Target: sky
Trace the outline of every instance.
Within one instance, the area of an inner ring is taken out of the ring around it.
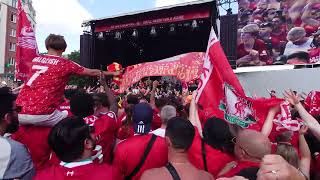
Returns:
[[[45,39],[50,33],[64,35],[68,45],[66,52],[67,53],[80,49],[80,35],[82,31],[81,25],[83,21],[98,18],[130,12],[134,11],[151,9],[152,8],[166,6],[180,3],[194,1],[192,0],[33,0],[33,5],[36,11],[36,20],[37,24],[36,29],[36,34],[39,50],[41,53],[46,51],[44,44]]]

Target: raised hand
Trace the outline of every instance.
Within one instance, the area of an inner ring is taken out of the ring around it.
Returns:
[[[156,80],[154,81],[153,82],[153,89],[157,88],[157,87],[159,84],[160,83]]]
[[[299,131],[299,133],[303,135],[304,134],[308,131],[308,127],[304,125],[302,126],[301,127]]]
[[[299,97],[291,90],[287,91],[285,91],[284,94],[285,99],[290,103],[290,104],[295,105],[300,103]]]
[[[112,74],[113,76],[117,76],[121,75],[122,71],[115,71],[117,72],[112,72]]]

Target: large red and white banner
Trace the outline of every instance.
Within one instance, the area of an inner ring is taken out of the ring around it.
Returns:
[[[159,61],[144,63],[132,66],[126,67],[126,71],[123,75],[122,81],[120,87],[120,92],[124,92],[124,90],[129,88],[132,85],[137,82],[144,77],[157,76],[172,76],[176,77],[183,82],[188,82],[195,79],[199,77],[203,65],[203,61],[204,53],[200,52],[193,52],[191,53],[183,54]]]
[[[32,27],[30,22],[27,17],[26,13],[23,8],[21,0],[19,0],[18,3],[18,11],[17,32],[16,36],[17,38],[16,57],[16,61],[15,74],[16,78],[22,80],[26,80],[30,69],[32,59],[38,55],[38,49],[35,36],[35,32]]]
[[[280,104],[283,100],[275,98],[269,99],[259,98],[261,99],[254,99],[247,97],[239,81],[233,71],[227,59],[216,35],[212,28],[209,40],[206,54],[204,57],[203,71],[200,77],[200,82],[196,99],[199,106],[203,110],[207,119],[213,116],[223,119],[232,124],[235,124],[241,127],[253,129],[260,131],[263,125],[270,107]]]

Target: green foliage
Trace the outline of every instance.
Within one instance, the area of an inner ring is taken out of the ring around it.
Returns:
[[[68,59],[73,61],[79,64],[80,62],[80,51],[78,50],[79,51],[74,51],[67,55],[67,57]]]
[[[69,78],[69,82],[68,85],[77,85],[79,87],[83,87],[87,85],[88,84],[89,84],[91,78],[86,76],[83,76],[73,75]],[[67,57],[68,59],[73,61],[79,64],[80,62],[80,51],[74,51],[67,55]]]

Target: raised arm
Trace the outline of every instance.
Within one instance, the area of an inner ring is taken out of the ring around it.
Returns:
[[[150,100],[150,104],[153,109],[156,109],[155,97],[155,93],[158,85],[159,85],[159,82],[155,80],[153,83],[152,89],[151,92]]]
[[[304,134],[307,132],[308,128],[309,127],[304,126],[303,125],[299,131],[299,151],[301,156],[300,161],[299,168],[304,175],[308,177],[309,180],[310,178],[310,171],[311,157],[311,153],[308,145],[305,139]]]
[[[317,139],[320,140],[320,125],[316,119],[306,111],[306,110],[300,102],[298,96],[293,93],[291,89],[290,91],[285,91],[284,95],[285,95],[286,100],[292,104],[298,112],[301,117],[304,121],[306,125]]]
[[[150,89],[148,87],[144,94],[144,98],[145,97],[150,93]]]
[[[99,76],[101,72],[101,70],[95,69],[93,69],[85,68],[83,72],[81,73],[80,74],[80,75],[93,76]],[[121,72],[120,71],[114,72],[102,71],[104,75],[109,76],[115,76],[120,75]]]
[[[295,1],[289,9],[288,13],[289,17],[290,18],[292,22],[295,22],[300,16],[301,18],[301,12],[305,6],[306,4],[306,0],[295,0]]]
[[[312,14],[311,16],[313,5],[320,2],[310,2],[305,6],[304,11],[301,17],[302,21],[306,24],[314,26],[318,26],[320,25],[320,21],[312,17]]]
[[[20,93],[18,92],[23,88],[25,84],[23,82],[23,84],[16,88],[11,91],[16,94],[16,93]]]
[[[192,98],[189,109],[189,118],[190,122],[194,125],[193,126],[197,127],[198,130],[201,137],[203,137],[202,132],[202,128],[198,113],[197,106],[195,100],[196,95],[197,91],[194,91],[192,95]]]
[[[108,98],[108,100],[110,104],[109,110],[113,112],[117,115],[118,113],[118,105],[115,97],[113,93],[107,85],[106,81],[103,74],[100,74],[100,80],[99,78],[100,83],[104,88],[106,94]]]
[[[280,108],[277,104],[277,106],[270,108],[269,112],[268,113],[267,117],[262,128],[261,133],[267,136],[269,136],[272,130],[273,126],[273,121],[276,114],[280,111]]]

